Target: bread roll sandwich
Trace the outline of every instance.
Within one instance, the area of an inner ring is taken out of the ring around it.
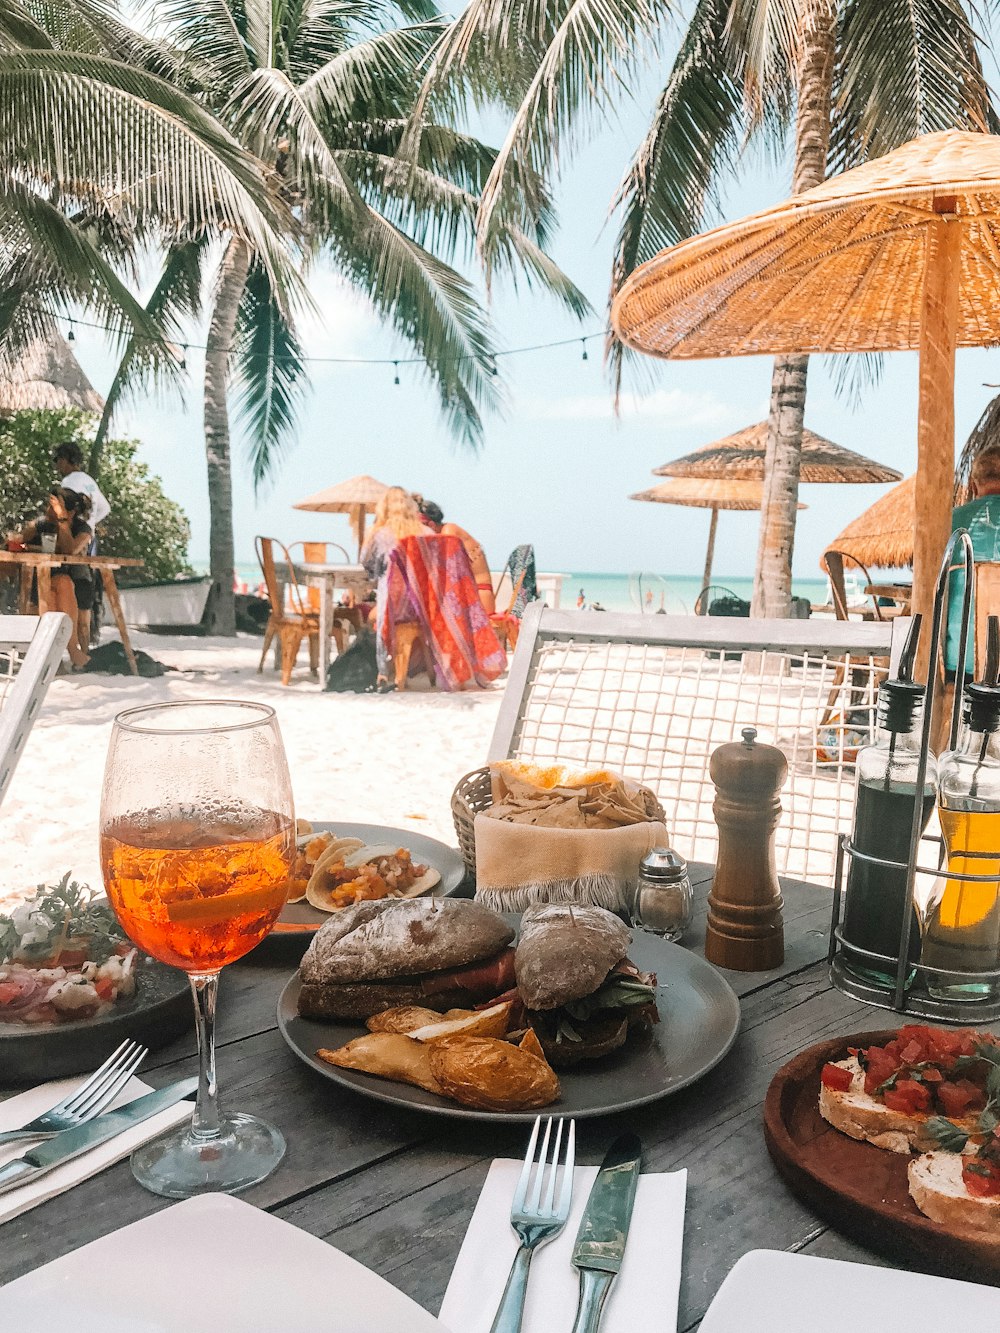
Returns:
[[[656,976],[640,972],[626,957],[632,934],[615,915],[599,907],[543,903],[524,912],[515,959],[517,990],[548,1061],[558,1069],[609,1054],[623,1046],[631,1033],[648,1029],[658,1018],[655,1002]]]
[[[513,950],[509,948],[514,933],[502,917],[470,899],[381,899],[360,902],[335,914],[315,935],[302,961],[299,1012],[309,1018],[362,1020],[393,1007],[413,1005],[438,1012],[460,1007],[471,1007],[510,988],[513,983]]]

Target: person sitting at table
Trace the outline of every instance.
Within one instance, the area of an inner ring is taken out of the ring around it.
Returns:
[[[53,453],[53,463],[63,486],[88,497],[91,505],[89,521],[93,534],[87,553],[93,555],[98,553],[97,527],[107,519],[111,509],[110,504],[94,478],[83,469],[83,454],[79,445],[72,441],[64,441],[57,446]],[[96,590],[96,570],[90,570],[88,576],[95,585],[89,596],[83,598],[87,603],[86,609],[81,605],[78,617],[78,639],[81,644],[89,645],[91,637],[91,620]]]
[[[386,578],[391,553],[405,536],[427,536],[427,528],[421,519],[419,510],[411,495],[402,487],[389,487],[376,504],[373,526],[366,539],[360,555],[360,561],[369,577],[376,585],[376,599],[375,622],[381,624],[385,614]],[[390,675],[390,659],[388,649],[381,637],[377,636],[376,652],[379,687],[388,686]]]
[[[472,569],[480,599],[487,614],[492,615],[496,609],[495,593],[487,559],[482,547],[471,534],[455,523],[445,522],[443,511],[439,505],[420,496],[414,496],[424,522],[432,532],[458,537],[466,551]]]
[[[969,531],[976,565],[1000,565],[1000,447],[986,448],[974,459],[970,476],[970,501],[954,509],[952,517],[952,533],[963,528]],[[945,661],[946,675],[953,680],[957,669],[965,575],[962,568],[953,571],[949,582]],[[970,641],[967,646],[965,668],[967,674],[973,674],[975,665],[973,661],[974,627],[978,622],[985,626],[987,615],[1000,613],[1000,599],[995,600],[989,595],[998,585],[979,572],[975,583],[981,600],[985,597],[989,604],[976,607],[974,594],[972,615],[970,619]],[[962,560],[961,554],[956,552],[956,560]]]
[[[44,536],[55,534],[55,552],[65,555],[86,555],[93,537],[93,531],[89,523],[90,501],[87,495],[59,486],[50,493],[44,516],[25,526],[20,539],[27,545],[39,544]],[[91,659],[79,639],[78,623],[79,611],[92,609],[94,586],[91,567],[84,565],[58,565],[51,568],[50,579],[53,608],[66,614],[70,619],[72,628],[67,650],[74,670],[82,670]],[[32,597],[37,607],[37,576]]]

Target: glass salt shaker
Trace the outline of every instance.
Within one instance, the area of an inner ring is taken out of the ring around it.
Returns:
[[[656,847],[646,854],[641,861],[634,900],[633,921],[639,928],[670,941],[679,941],[691,922],[693,895],[686,862],[670,848]]]

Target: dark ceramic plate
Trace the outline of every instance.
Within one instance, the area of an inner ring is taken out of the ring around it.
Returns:
[[[465,865],[459,852],[439,841],[417,832],[377,825],[312,821],[315,833],[332,832],[338,836],[358,838],[367,845],[391,844],[408,849],[417,862],[431,866],[439,872],[441,878],[429,892],[433,896],[450,896],[459,888],[465,877]],[[332,915],[322,912],[304,901],[285,906],[269,939],[284,937],[298,937],[304,944]]]
[[[138,971],[136,995],[115,1005],[108,1012],[92,1020],[43,1026],[0,1023],[0,1084],[36,1083],[96,1069],[124,1039],[133,1038],[156,1051],[193,1026],[194,1011],[187,974],[149,959]]]
[[[740,1002],[726,981],[709,963],[679,946],[636,931],[628,956],[640,969],[658,974],[657,1003],[661,1019],[647,1038],[631,1041],[624,1049],[588,1066],[559,1072],[562,1096],[545,1111],[583,1119],[631,1109],[673,1093],[703,1077],[726,1055],[735,1040],[740,1022]],[[377,1100],[447,1117],[504,1122],[533,1122],[537,1111],[501,1112],[474,1110],[417,1088],[329,1065],[315,1056],[317,1048],[338,1048],[365,1031],[362,1025],[302,1019],[296,1010],[300,983],[297,973],[282,991],[276,1013],[283,1038],[298,1057],[329,1080]]]

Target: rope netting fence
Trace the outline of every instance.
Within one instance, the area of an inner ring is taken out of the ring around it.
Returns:
[[[661,644],[541,639],[537,642],[513,734],[511,755],[525,761],[609,768],[650,785],[662,802],[672,845],[689,860],[714,861],[718,835],[712,812],[715,790],[709,774],[709,756],[720,744],[740,739],[743,727],[756,727],[758,740],[778,746],[788,759],[789,776],[781,793],[782,813],[776,836],[777,866],[782,874],[832,883],[837,835],[850,827],[853,806],[854,760],[858,748],[873,738],[877,688],[886,673],[887,658],[836,655],[829,652],[742,652]]]

